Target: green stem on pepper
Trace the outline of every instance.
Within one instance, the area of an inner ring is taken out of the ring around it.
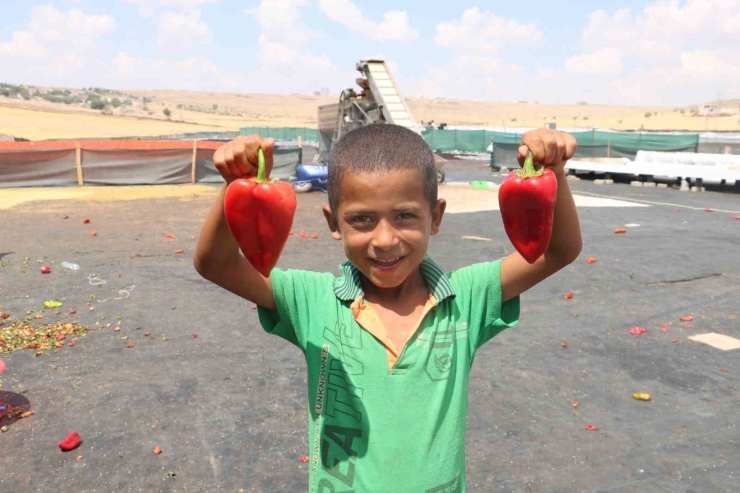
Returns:
[[[264,154],[262,148],[258,148],[258,170],[257,177],[254,181],[258,183],[268,181],[268,178],[266,176],[266,170]]]
[[[533,153],[529,150],[525,159],[523,167],[519,170],[517,170],[517,177],[524,178],[528,178],[541,176],[544,172],[544,167],[537,170],[534,166],[534,162]]]

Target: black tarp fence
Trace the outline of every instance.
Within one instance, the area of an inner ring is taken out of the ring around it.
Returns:
[[[77,153],[79,152],[79,177],[84,185],[142,185],[204,183],[219,183],[223,181],[213,162],[215,148],[196,148],[194,153],[193,148],[167,149],[109,149],[11,150],[0,150],[0,188],[48,186],[71,186],[78,185]],[[288,145],[275,147],[272,178],[287,180],[294,176],[299,161],[300,149],[296,146]]]
[[[75,149],[64,149],[60,150],[18,150],[0,151],[0,187],[60,186],[69,186],[78,184]]]

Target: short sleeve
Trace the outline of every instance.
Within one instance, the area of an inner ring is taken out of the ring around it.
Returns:
[[[448,274],[456,294],[455,302],[459,313],[459,322],[467,323],[472,355],[481,346],[505,329],[512,327],[518,322],[520,311],[520,300],[518,296],[502,304],[502,293],[500,273],[501,260],[497,261],[474,264]]]
[[[274,311],[258,306],[258,313],[261,326],[267,333],[278,336],[290,342],[305,351],[312,324],[322,317],[318,315],[325,309],[327,297],[334,297],[333,289],[334,277],[331,273],[321,273],[298,270],[285,270],[273,269],[270,274],[270,279],[276,307]]]

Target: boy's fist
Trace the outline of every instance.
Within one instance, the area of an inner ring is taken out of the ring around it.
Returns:
[[[214,154],[214,163],[219,172],[228,184],[236,179],[256,174],[258,166],[258,149],[262,148],[265,158],[266,177],[270,174],[273,164],[273,156],[274,138],[263,139],[257,134],[247,136],[240,136],[217,149]]]
[[[576,151],[577,147],[577,143],[574,137],[570,134],[552,130],[542,128],[526,132],[522,137],[522,144],[519,148],[517,157],[521,167],[526,157],[528,151],[532,151],[535,164],[544,165],[550,167],[555,174],[562,174],[565,163],[572,158]]]

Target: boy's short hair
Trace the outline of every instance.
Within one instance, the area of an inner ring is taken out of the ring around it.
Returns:
[[[403,169],[414,169],[418,171],[426,198],[433,209],[437,201],[437,179],[433,152],[420,135],[407,128],[392,124],[377,123],[355,129],[344,135],[331,151],[328,168],[328,187],[329,203],[332,213],[336,216],[338,209],[339,191],[342,178],[347,173],[360,173],[393,171]]]

